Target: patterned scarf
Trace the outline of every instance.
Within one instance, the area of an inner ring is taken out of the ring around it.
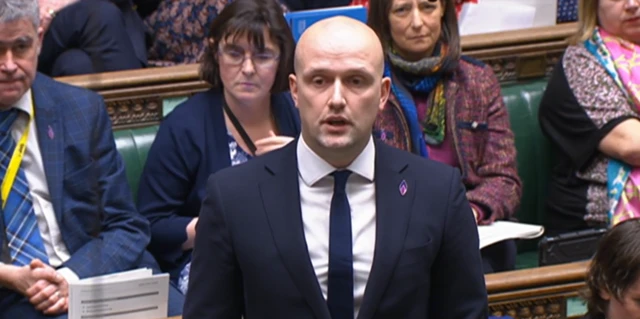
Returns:
[[[444,83],[441,72],[443,59],[447,52],[447,45],[441,44],[436,47],[435,55],[413,62],[407,61],[399,56],[393,50],[389,50],[387,55],[388,61],[385,65],[384,75],[390,77],[394,69],[396,76],[404,87],[411,93],[417,93],[423,95],[428,95],[435,89],[434,95],[432,93],[433,102],[427,110],[423,123],[419,123],[417,111],[413,97],[400,89],[397,83],[392,83],[391,88],[392,92],[397,99],[408,123],[413,145],[422,157],[429,157],[425,142],[431,145],[438,145],[444,140],[445,128],[446,101],[444,94]]]
[[[637,55],[640,51],[640,47],[634,44],[612,35],[597,27],[591,38],[585,41],[585,47],[595,56],[625,95],[629,102],[640,109],[640,65],[636,65]],[[635,168],[621,161],[611,158],[607,168],[607,185],[610,208],[608,214],[609,223],[612,226],[630,218],[640,218],[640,168]]]

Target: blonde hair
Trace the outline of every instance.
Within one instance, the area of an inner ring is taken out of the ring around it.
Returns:
[[[590,38],[593,32],[598,24],[598,16],[597,18],[598,4],[599,0],[580,0],[578,10],[578,29],[577,33],[569,38],[569,43],[574,45],[582,42]]]

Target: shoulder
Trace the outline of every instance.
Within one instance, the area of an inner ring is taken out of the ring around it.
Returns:
[[[480,84],[485,83],[488,81],[497,83],[497,79],[491,67],[485,63],[479,60],[463,55],[461,58],[457,68],[454,72],[454,80],[467,83],[476,84]]]
[[[33,84],[33,88],[43,94],[55,104],[66,108],[75,106],[84,108],[97,106],[104,108],[103,104],[104,104],[103,98],[95,92],[84,88],[57,81],[43,74],[38,73]]]
[[[217,108],[222,108],[222,94],[209,89],[208,91],[198,93],[194,95],[178,105],[165,116],[160,125],[160,128],[165,130],[167,129],[183,131],[192,131],[197,130],[201,135],[205,125],[210,122],[203,120],[212,118],[211,113]]]
[[[166,121],[172,118],[178,118],[174,120],[182,120],[186,118],[198,119],[202,118],[204,113],[209,109],[217,107],[222,107],[222,94],[211,89],[206,91],[195,94],[183,102],[177,105],[165,118]]]
[[[278,162],[282,157],[281,153],[283,148],[269,152],[266,154],[254,157],[239,165],[230,166],[222,169],[216,172],[210,176],[208,181],[209,187],[215,184],[220,192],[227,194],[231,194],[239,192],[245,192],[252,186],[256,185],[264,178],[266,167],[268,163]],[[295,143],[295,141],[284,147],[285,149]]]

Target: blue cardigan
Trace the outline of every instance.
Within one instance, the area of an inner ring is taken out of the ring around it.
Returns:
[[[195,95],[177,107],[163,120],[149,153],[139,184],[138,197],[138,211],[149,219],[151,226],[151,241],[148,248],[158,261],[163,271],[169,272],[175,281],[182,267],[190,260],[190,251],[183,251],[181,247],[187,238],[186,227],[191,220],[199,215],[202,200],[205,195],[206,181],[210,175],[232,165],[229,153],[227,129],[222,108],[222,93],[211,90]],[[295,137],[300,133],[300,123],[299,116],[289,93],[272,94],[271,104],[280,135]]]

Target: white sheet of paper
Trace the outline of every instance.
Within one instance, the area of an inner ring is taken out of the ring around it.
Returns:
[[[464,6],[460,16],[460,35],[466,35],[505,31],[530,28],[534,27],[534,22],[536,15],[537,6],[524,4],[512,0],[510,1],[479,1],[479,4],[469,4]]]
[[[533,239],[541,236],[544,232],[544,227],[539,225],[526,224],[507,221],[497,221],[490,225],[478,226],[478,231],[480,242],[480,249],[501,241],[511,239]]]
[[[98,277],[84,279],[69,285],[69,319],[95,318],[108,319],[135,319],[139,318],[152,319],[166,318],[168,311],[168,300],[169,274],[152,275],[151,270],[147,269],[141,269],[132,271]]]

